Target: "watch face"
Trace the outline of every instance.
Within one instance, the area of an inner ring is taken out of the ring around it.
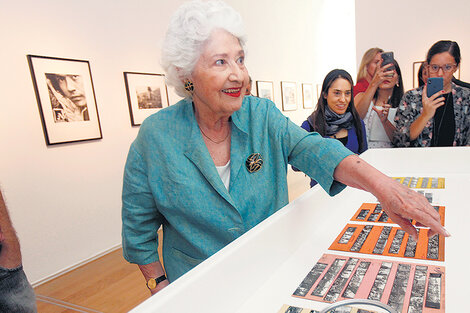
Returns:
[[[152,278],[153,279],[149,279],[147,282],[147,285],[149,289],[153,289],[156,288],[157,282],[156,284],[156,280]]]

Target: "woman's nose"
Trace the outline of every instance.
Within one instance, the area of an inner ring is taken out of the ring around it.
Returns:
[[[229,76],[229,79],[233,81],[239,81],[237,82],[243,81],[243,73],[242,68],[241,70],[237,64],[235,64],[230,67],[231,72]]]

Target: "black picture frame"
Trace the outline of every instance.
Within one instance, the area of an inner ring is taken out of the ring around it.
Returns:
[[[46,145],[52,145],[92,140],[102,139],[102,133],[93,83],[90,64],[87,60],[72,59],[57,57],[34,55],[27,54],[27,57],[45,138]]]
[[[135,72],[124,72],[124,78],[128,103],[131,123],[132,126],[140,126],[144,119],[162,109],[169,106],[168,90],[165,81],[165,75],[163,74]]]

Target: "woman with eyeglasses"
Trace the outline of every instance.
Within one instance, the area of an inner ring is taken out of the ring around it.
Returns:
[[[338,140],[348,149],[357,154],[364,152],[368,148],[365,128],[364,123],[357,112],[354,105],[353,90],[353,82],[351,76],[347,71],[340,69],[335,69],[328,73],[324,79],[320,96],[315,111],[300,126],[309,132],[317,132],[325,138],[333,138]],[[318,183],[312,179],[309,185],[312,187]],[[298,170],[294,166],[293,170]]]
[[[426,60],[428,77],[443,77],[443,90],[427,98],[427,84],[407,92],[404,96],[400,104],[395,118],[396,126],[393,142],[395,146],[403,147],[465,146],[470,145],[470,89],[459,86],[452,82],[453,75],[458,68],[461,58],[459,45],[453,41],[438,41],[428,51]]]

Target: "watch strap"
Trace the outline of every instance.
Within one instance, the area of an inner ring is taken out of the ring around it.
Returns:
[[[164,274],[157,278],[152,278],[147,281],[147,287],[150,289],[155,289],[159,283],[160,283],[167,279],[165,275],[166,274]]]

